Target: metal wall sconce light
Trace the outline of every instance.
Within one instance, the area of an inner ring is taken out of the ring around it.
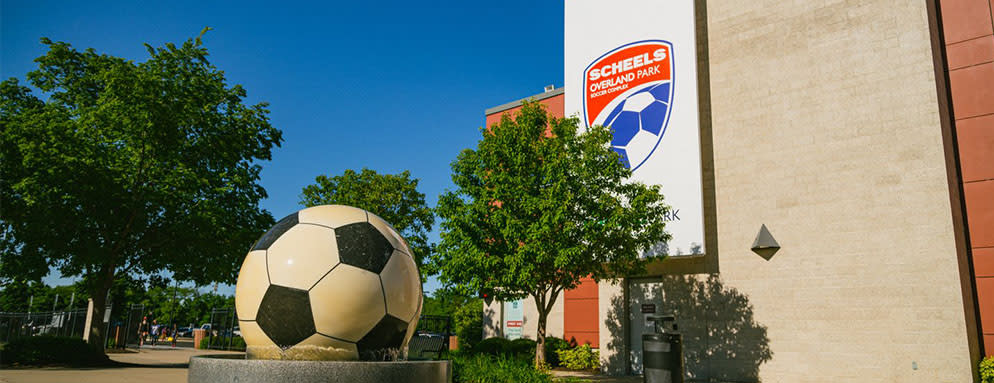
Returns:
[[[773,237],[765,225],[763,224],[752,245],[751,250],[765,259],[770,260],[776,252],[780,249],[780,245],[778,243]]]

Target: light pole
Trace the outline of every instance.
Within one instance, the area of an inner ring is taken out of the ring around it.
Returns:
[[[173,306],[171,311],[172,311],[170,320],[174,325],[176,321],[176,316],[177,296],[178,284],[178,280],[174,280],[174,287]]]

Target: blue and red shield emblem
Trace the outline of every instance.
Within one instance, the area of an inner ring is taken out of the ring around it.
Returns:
[[[602,125],[611,127],[613,131],[611,147],[620,154],[625,164],[634,171],[638,169],[655,151],[665,133],[671,110],[674,73],[671,42],[662,40],[645,40],[624,45],[611,50],[592,62],[584,71],[583,118],[586,126]]]

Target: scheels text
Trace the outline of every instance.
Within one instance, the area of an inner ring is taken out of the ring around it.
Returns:
[[[649,53],[645,53],[606,65],[599,68],[594,68],[589,71],[589,81],[595,81],[601,78],[625,72],[665,60],[666,56],[666,49],[656,49],[650,58]]]

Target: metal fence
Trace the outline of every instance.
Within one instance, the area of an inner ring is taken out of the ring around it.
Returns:
[[[148,322],[145,313],[145,306],[142,304],[131,304],[127,311],[123,329],[123,333],[115,332],[113,335],[117,341],[115,343],[119,348],[130,347],[136,348],[141,346],[143,341],[146,336]]]
[[[441,316],[423,315],[419,320],[416,331],[409,342],[408,347],[408,359],[439,359],[450,350],[450,339],[453,334],[452,329],[452,318],[449,316]]]
[[[212,310],[210,322],[210,327],[206,335],[207,348],[221,350],[230,350],[245,351],[245,345],[238,327],[238,319],[234,308],[216,308]]]
[[[75,337],[82,337],[85,331],[86,309],[77,309],[73,310],[49,312],[15,313],[0,312],[0,342],[7,342],[20,337],[45,335]]]

